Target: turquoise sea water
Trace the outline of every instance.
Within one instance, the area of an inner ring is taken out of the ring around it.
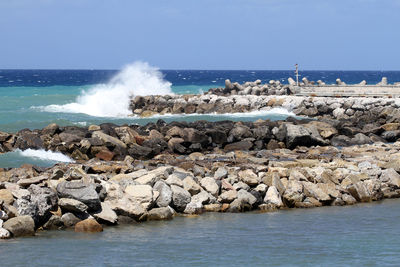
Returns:
[[[105,228],[104,232],[97,234],[85,234],[68,231],[53,231],[41,232],[34,238],[21,238],[12,240],[0,241],[0,261],[2,266],[178,266],[398,266],[400,258],[399,238],[400,200],[386,200],[381,202],[342,207],[324,207],[320,208],[288,210],[271,213],[213,214],[203,214],[196,218],[176,218],[172,221],[150,222],[132,225]]]

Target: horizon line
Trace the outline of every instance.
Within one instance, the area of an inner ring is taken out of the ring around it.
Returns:
[[[32,69],[26,68],[0,68],[0,71],[10,71],[14,70],[27,71],[35,70],[40,71],[118,71],[122,69],[111,69],[101,68],[97,69],[93,68],[59,68],[61,69],[56,68],[50,69],[52,68],[30,68]],[[294,71],[294,69],[197,69],[193,68],[189,69],[173,69],[168,68],[164,69],[162,68],[158,68],[159,70],[164,71]],[[341,69],[343,70],[335,69],[301,69],[298,71],[336,71],[361,72],[359,71],[368,72],[400,72],[400,70],[375,70],[367,69],[369,70],[363,69]]]

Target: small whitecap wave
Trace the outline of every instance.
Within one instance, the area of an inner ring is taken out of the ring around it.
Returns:
[[[87,126],[87,122],[83,121],[81,122],[75,122],[72,124],[82,126]]]
[[[150,95],[157,94],[161,95],[168,94],[173,94],[171,88],[171,83],[163,79],[163,76],[159,69],[152,67],[147,63],[141,62],[136,62],[125,67],[118,73],[106,84],[97,85],[86,91],[82,91],[81,95],[77,96],[76,102],[62,105],[53,105],[33,107],[32,108],[47,112],[66,113],[80,113],[98,117],[128,117],[131,113],[129,108],[130,100],[134,95]]]
[[[284,108],[273,108],[269,110],[260,110],[248,112],[225,113],[210,113],[202,114],[198,113],[186,114],[156,114],[152,116],[145,118],[171,118],[178,117],[176,118],[189,117],[201,116],[222,117],[244,117],[249,118],[253,117],[270,116],[279,115],[291,117],[296,117],[296,114]],[[138,115],[133,117],[138,118]]]
[[[43,149],[38,150],[30,149],[23,150],[16,149],[18,150],[13,151],[23,157],[33,158],[35,159],[52,161],[59,162],[71,163],[75,161],[73,160],[67,156],[59,152],[55,152],[43,150]],[[12,153],[14,152],[9,152]]]

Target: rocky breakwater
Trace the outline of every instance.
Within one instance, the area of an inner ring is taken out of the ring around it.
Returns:
[[[271,80],[267,83],[263,84],[261,80],[257,80],[253,82],[247,82],[240,84],[236,82],[232,83],[229,79],[225,80],[225,88],[212,88],[205,94],[213,94],[222,96],[233,95],[292,95],[296,93],[298,89],[294,80],[292,78],[288,78],[288,84],[284,84],[277,80]]]
[[[220,114],[231,113],[241,113],[255,111],[270,111],[274,108],[283,108],[299,116],[322,119],[349,120],[356,125],[361,124],[360,127],[366,124],[378,122],[381,125],[387,122],[398,122],[400,115],[400,98],[352,97],[345,98],[327,97],[287,96],[258,96],[250,95],[236,96],[200,95],[177,95],[173,96],[155,96],[137,97],[133,99],[131,105],[133,114],[146,117],[149,116],[167,114],[207,114],[216,113]]]
[[[314,89],[314,93],[321,92],[321,87],[324,94],[330,94],[329,90],[334,91],[343,88],[347,88],[347,90],[351,90],[355,88],[360,91],[365,91],[366,89],[376,87],[377,90],[371,92],[379,93],[379,90],[384,91],[391,87],[395,90],[387,91],[399,95],[395,92],[399,89],[400,83],[389,84],[387,78],[383,76],[382,81],[374,85],[367,86],[367,82],[364,80],[357,84],[348,85],[339,78],[336,80],[335,84],[326,84],[323,80],[313,81],[309,81],[305,76],[297,85],[293,78],[289,77],[286,84],[281,83],[279,80],[271,80],[267,83],[263,84],[261,80],[257,80],[253,82],[247,82],[240,84],[236,82],[232,83],[229,79],[225,80],[225,88],[210,88],[206,94],[213,94],[221,96],[236,95],[289,95],[302,94],[309,91],[312,95]],[[328,91],[325,89],[329,88]]]
[[[96,158],[80,164],[59,164],[47,169],[26,165],[20,168],[10,169],[0,169],[0,238],[6,238],[31,235],[40,230],[73,228],[78,232],[101,232],[104,225],[141,222],[151,220],[168,220],[175,216],[199,214],[203,212],[240,212],[253,210],[268,211],[290,208],[307,208],[333,205],[337,206],[379,200],[386,198],[396,198],[400,196],[400,142],[390,144],[379,143],[339,149],[331,146],[323,147],[301,147],[291,150],[285,149],[227,152],[217,149],[211,153],[202,153],[196,152],[182,156],[170,154],[163,154],[146,161],[136,160],[129,156],[123,161],[101,161]]]
[[[210,122],[204,121],[190,122],[178,122],[166,123],[162,120],[142,126],[134,125],[128,125],[120,126],[108,123],[86,127],[78,127],[72,126],[62,127],[52,124],[40,130],[33,130],[25,129],[13,134],[0,132],[0,152],[6,152],[15,150],[38,149],[58,151],[78,161],[84,161],[94,158],[105,160],[122,160],[128,155],[136,159],[150,159],[160,154],[171,153],[186,155],[195,152],[208,152],[218,148],[226,151],[245,150],[243,151],[282,148],[292,149],[298,146],[347,146],[361,144],[369,144],[375,142],[395,142],[400,136],[400,123],[397,116],[390,122],[383,124],[388,118],[377,119],[373,122],[368,124],[362,123],[362,115],[351,120],[347,119],[333,120],[298,120],[294,118],[289,118],[284,121],[259,120],[255,122],[234,122],[230,121]]]

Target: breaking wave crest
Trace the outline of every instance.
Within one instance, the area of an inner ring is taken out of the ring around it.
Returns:
[[[172,94],[171,87],[171,83],[163,79],[162,73],[156,68],[151,66],[147,63],[141,62],[136,62],[126,66],[118,73],[106,84],[97,85],[86,91],[82,91],[81,95],[77,97],[76,102],[63,105],[52,105],[36,107],[43,111],[50,112],[75,113],[80,113],[87,114],[91,116],[102,117],[127,117],[132,113],[129,109],[130,100],[133,96],[140,95],[150,95],[157,94],[161,95],[166,94]]]
[[[298,116],[294,113],[284,108],[271,108],[273,109],[265,110],[259,110],[247,112],[224,113],[208,113],[202,114],[198,113],[186,114],[156,114],[146,118],[163,118],[178,117],[180,118],[185,117],[200,116],[221,117],[242,118],[249,117],[247,118],[257,117],[261,117],[266,116],[267,118],[271,116],[279,116],[296,117]]]
[[[13,152],[16,153],[20,155],[20,156],[37,159],[41,160],[45,160],[58,162],[62,162],[69,163],[74,162],[72,159],[65,155],[59,152],[55,152],[43,150],[44,149],[37,150],[31,149],[21,150],[17,149]],[[14,153],[12,152],[10,152],[10,153]]]

